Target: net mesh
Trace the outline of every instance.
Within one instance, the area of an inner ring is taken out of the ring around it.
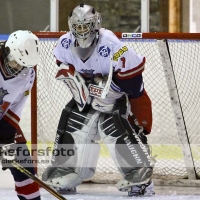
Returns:
[[[183,153],[178,134],[173,109],[171,105],[169,94],[157,41],[154,39],[128,39],[122,40],[126,46],[134,48],[137,53],[146,56],[146,61],[145,70],[143,74],[144,82],[146,90],[152,101],[153,115],[153,125],[151,134],[148,137],[148,141],[151,146],[153,156],[157,155],[154,173],[154,178],[163,179],[179,179],[188,178],[186,167],[184,161]],[[200,159],[199,147],[200,134],[199,136],[200,128],[200,101],[199,96],[200,92],[199,71],[199,61],[200,43],[196,40],[170,40],[168,41],[172,64],[186,126],[187,127],[188,137],[190,143],[196,172],[199,176]],[[38,133],[37,135],[38,143],[49,146],[53,144],[60,115],[63,108],[67,104],[71,97],[70,93],[66,86],[61,82],[56,80],[55,77],[57,70],[57,66],[52,52],[58,38],[40,38],[41,59],[37,68],[37,95]],[[101,143],[101,151],[95,175],[93,176],[92,181],[102,183],[115,182],[121,178],[121,177],[110,156],[105,144]],[[50,163],[51,154],[42,159],[48,160],[49,162],[38,164],[39,177],[43,171]]]

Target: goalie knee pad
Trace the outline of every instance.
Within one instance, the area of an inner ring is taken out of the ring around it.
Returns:
[[[98,126],[100,134],[103,140],[106,144],[111,155],[115,163],[127,184],[122,183],[120,187],[126,187],[127,185],[131,186],[132,185],[136,185],[149,182],[152,176],[153,172],[153,163],[146,147],[142,142],[138,135],[129,123],[127,119],[120,116],[120,114],[116,111],[114,111],[113,114],[102,114],[99,120]]]
[[[66,120],[64,130],[61,135],[63,136],[56,139],[53,152],[52,163],[54,169],[47,168],[43,174],[43,180],[48,182],[48,184],[61,189],[69,189],[74,187],[78,185],[85,179],[87,179],[93,176],[95,171],[99,155],[100,149],[100,145],[94,141],[100,139],[98,132],[97,124],[99,117],[100,113],[92,108],[86,111],[81,112],[80,113],[76,105],[68,114]],[[60,130],[56,133],[58,134]]]

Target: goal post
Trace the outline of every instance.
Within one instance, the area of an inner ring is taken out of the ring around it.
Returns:
[[[168,47],[168,41],[166,40],[159,40],[158,43],[159,50],[161,57],[164,72],[168,88],[170,100],[171,100],[172,107],[174,112],[177,130],[177,131],[182,148],[183,153],[184,157],[184,160],[188,176],[189,179],[196,179],[195,168],[194,164],[191,150],[190,146],[190,142],[188,138],[187,128],[185,124],[184,116],[180,99],[176,82],[176,78],[173,69],[173,64],[171,58],[170,51]]]
[[[153,156],[157,155],[154,173],[154,179],[163,184],[163,182],[177,183],[184,179],[190,181],[189,185],[194,186],[194,181],[199,179],[200,175],[200,95],[200,83],[199,79],[200,73],[200,34],[196,33],[124,33],[116,32],[117,37],[127,46],[134,49],[137,53],[146,57],[145,69],[143,75],[146,90],[152,100],[153,118],[153,124],[151,134],[147,136],[151,147]],[[40,53],[41,57],[37,69],[37,79],[31,94],[32,120],[32,147],[36,148],[41,148],[52,147],[57,127],[61,112],[72,96],[65,85],[55,79],[57,68],[53,54],[53,50],[59,37],[66,32],[37,32],[36,34],[40,40]],[[101,142],[101,151],[95,175],[91,180],[99,183],[108,182],[113,183],[121,178],[104,144]],[[35,159],[46,160],[38,163],[38,175],[40,176],[42,172],[50,163],[51,154],[39,156],[36,153]],[[195,182],[196,185],[200,183]]]

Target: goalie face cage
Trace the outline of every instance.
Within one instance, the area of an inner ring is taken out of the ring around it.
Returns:
[[[192,180],[198,179],[200,172],[200,103],[199,95],[200,93],[200,83],[199,79],[200,71],[200,34],[178,34],[174,33],[168,34],[151,33],[137,34],[141,38],[135,39],[122,39],[122,33],[115,33],[123,41],[126,46],[134,48],[136,52],[145,56],[146,60],[145,70],[143,74],[144,78],[145,87],[152,101],[153,113],[153,126],[151,134],[148,137],[148,141],[151,146],[153,156],[157,155],[154,173],[154,180],[161,180],[160,184],[169,182],[173,182],[177,183],[177,180],[184,179],[190,180],[190,186]],[[61,112],[64,107],[70,99],[71,96],[65,85],[55,79],[55,75],[57,71],[57,67],[52,51],[58,39],[64,32],[51,33],[41,32],[36,33],[40,40],[40,61],[37,67],[37,81],[35,82],[31,97],[32,117],[32,145],[37,144],[37,148],[40,149],[42,145],[46,145],[52,149],[57,127]],[[101,152],[96,171],[92,181],[100,183],[114,183],[121,177],[104,144],[101,144]],[[50,163],[51,154],[40,156],[35,153],[33,156],[38,160],[38,175],[40,176],[42,172]],[[129,34],[123,36],[129,37]],[[35,149],[36,145],[31,147]]]

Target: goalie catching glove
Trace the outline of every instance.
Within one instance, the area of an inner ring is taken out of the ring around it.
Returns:
[[[0,150],[2,158],[8,160],[15,160],[16,150],[16,144],[14,143],[10,143],[12,144],[7,144],[0,147]]]
[[[82,111],[87,103],[89,104],[90,102],[89,92],[84,80],[82,76],[75,70],[74,66],[70,65],[71,64],[67,65],[63,63],[62,63],[56,76],[56,79],[63,81],[67,86],[73,96],[73,97],[76,102],[80,112],[81,111]]]

